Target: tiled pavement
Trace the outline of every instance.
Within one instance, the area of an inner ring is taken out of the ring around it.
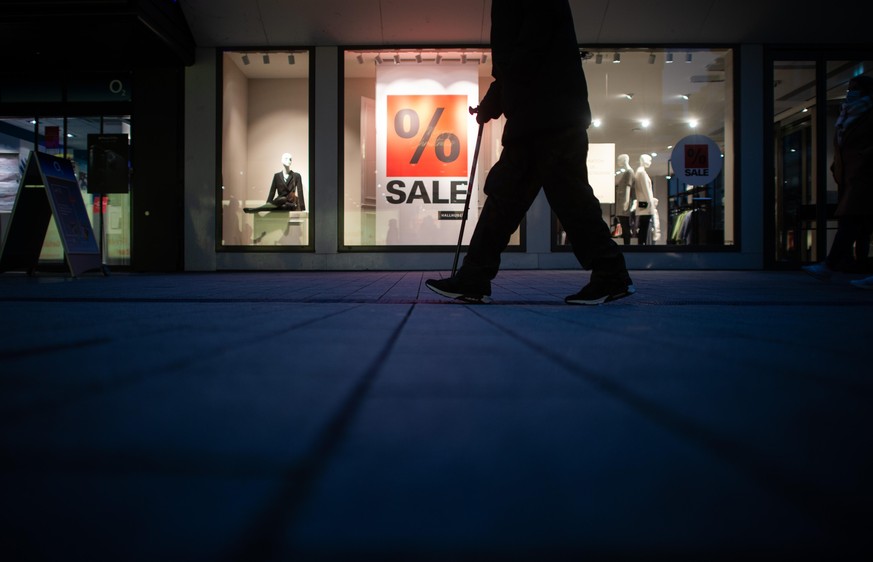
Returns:
[[[850,287],[845,276],[824,284],[796,272],[632,271],[639,292],[631,298],[597,307],[566,306],[561,299],[585,283],[579,271],[504,271],[495,279],[492,305],[467,305],[440,298],[423,287],[431,272],[285,272],[86,276],[2,274],[0,287],[0,560],[624,560],[873,559],[873,367],[873,292]]]

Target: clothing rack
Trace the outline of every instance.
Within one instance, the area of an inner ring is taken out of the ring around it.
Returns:
[[[697,245],[709,243],[709,234],[712,229],[712,211],[713,199],[710,195],[711,186],[699,186],[671,195],[669,199],[668,220],[668,234],[667,243],[677,245]]]

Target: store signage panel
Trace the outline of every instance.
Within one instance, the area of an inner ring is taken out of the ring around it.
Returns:
[[[127,134],[87,134],[88,156],[88,193],[94,194],[129,193],[129,139]]]
[[[603,204],[611,204],[615,202],[615,143],[590,143],[587,159],[588,177],[596,197]]]
[[[476,188],[469,189],[469,175],[477,124],[467,109],[478,104],[478,68],[474,64],[457,66],[419,64],[411,65],[384,65],[377,67],[376,136],[377,180],[376,231],[377,245],[456,245],[466,197],[471,196],[469,219],[475,225],[478,209]],[[467,229],[464,234],[468,241],[473,229]]]

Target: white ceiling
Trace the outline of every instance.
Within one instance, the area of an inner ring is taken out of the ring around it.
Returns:
[[[278,47],[322,45],[410,45],[488,44],[491,0],[181,0],[181,5],[198,47]],[[869,43],[869,25],[866,18],[850,16],[845,10],[830,9],[824,4],[781,0],[570,0],[579,41],[584,44],[622,46],[668,44],[757,43]]]

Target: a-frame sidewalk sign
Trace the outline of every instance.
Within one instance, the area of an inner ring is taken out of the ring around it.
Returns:
[[[51,217],[54,217],[63,246],[66,262],[73,277],[92,270],[101,270],[104,274],[108,273],[102,262],[102,256],[86,210],[71,162],[65,159],[31,150],[25,170],[20,182],[8,228],[0,253],[0,272],[22,270],[32,273],[38,267],[39,258]]]

